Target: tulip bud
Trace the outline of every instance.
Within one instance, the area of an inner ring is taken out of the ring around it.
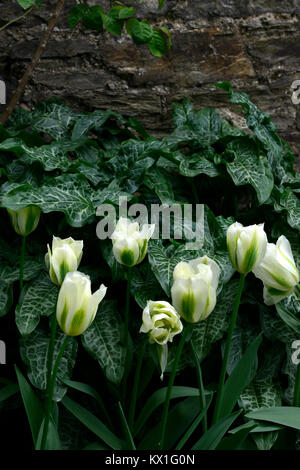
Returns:
[[[49,274],[52,281],[54,283],[57,285],[61,285],[67,273],[72,271],[76,271],[80,263],[82,256],[83,244],[83,240],[77,241],[70,237],[66,239],[61,239],[58,237],[53,236],[52,247],[52,252],[48,244],[48,252],[45,256],[45,260],[46,264],[49,269]]]
[[[163,374],[167,365],[168,349],[167,343],[172,342],[175,335],[181,333],[183,327],[178,314],[172,305],[165,301],[148,301],[142,316],[143,322],[139,332],[149,333],[149,339],[150,343],[157,343],[157,349],[161,372],[161,379],[163,379]]]
[[[155,229],[155,225],[144,224],[140,233],[139,228],[139,224],[136,222],[130,222],[130,220],[125,218],[120,218],[111,237],[113,245],[113,252],[115,257],[118,262],[128,267],[131,267],[142,262],[145,257],[147,252],[148,241],[151,237]]]
[[[227,245],[232,265],[239,273],[246,274],[253,270],[259,263],[265,255],[267,244],[267,237],[264,228],[264,224],[254,225],[243,227],[241,223],[236,222],[229,227],[227,231]]]
[[[273,305],[292,293],[299,282],[299,272],[295,264],[290,244],[285,236],[281,236],[277,241],[276,245],[272,243],[268,243],[266,253],[260,264],[257,265],[253,271],[256,277],[263,281],[264,287],[264,300],[267,305]]]
[[[181,262],[176,265],[173,274],[174,282],[171,291],[173,305],[177,312],[189,323],[196,323],[201,320],[205,320],[213,310],[216,304],[216,291],[218,286],[220,271],[219,265],[209,258],[209,257],[205,256],[188,262]]]
[[[24,208],[16,211],[8,209],[7,210],[10,217],[11,222],[16,233],[22,236],[26,236],[33,232],[36,228],[39,222],[40,215],[41,211],[39,207],[35,206],[28,206]]]
[[[56,316],[60,327],[65,334],[69,336],[76,336],[82,334],[92,323],[96,315],[98,307],[105,295],[107,288],[102,284],[98,290],[93,295],[91,292],[91,282],[89,276],[77,271],[67,273],[60,289],[57,304]]]

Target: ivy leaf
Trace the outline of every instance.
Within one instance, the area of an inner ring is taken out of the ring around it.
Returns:
[[[124,20],[115,18],[109,14],[102,14],[102,18],[104,27],[111,33],[120,36],[124,25]]]
[[[20,343],[20,352],[23,360],[28,366],[28,376],[33,386],[41,390],[46,390],[47,380],[47,361],[49,344],[50,340],[48,335],[42,330],[37,328],[30,334],[21,338]],[[70,337],[60,364],[57,377],[58,377],[55,387],[54,394],[54,399],[59,402],[64,396],[68,388],[60,381],[64,379],[70,379],[72,374],[73,368],[75,364],[78,344],[75,338]],[[53,365],[55,361],[64,340],[65,336],[62,332],[58,330],[55,342]]]
[[[82,20],[84,16],[89,10],[89,9],[88,5],[84,4],[78,4],[80,5],[75,5],[71,10],[68,17],[68,22],[71,29],[74,29],[77,25]]]
[[[166,40],[165,35],[162,31],[154,29],[153,32],[150,42],[148,44],[149,49],[152,54],[153,55],[160,58],[165,54],[168,48],[168,44]]]
[[[85,28],[98,31],[101,32],[103,31],[103,10],[101,6],[100,5],[96,5],[88,8],[90,9],[84,13],[82,19],[82,23]]]
[[[55,312],[58,293],[58,287],[51,282],[48,275],[45,274],[32,282],[27,289],[23,298],[22,304],[16,310],[16,324],[22,336],[27,335],[34,331],[40,320],[40,315],[49,316]]]
[[[109,14],[111,17],[121,19],[126,19],[134,15],[136,11],[137,10],[133,7],[115,6],[110,9]]]
[[[132,36],[133,41],[138,45],[145,44],[150,42],[154,33],[152,28],[148,22],[144,20],[142,21],[138,21],[137,19],[134,18],[130,19],[126,22],[126,29],[128,34]]]
[[[115,305],[114,301],[103,301],[100,305],[99,310],[92,324],[82,335],[82,343],[85,348],[99,363],[108,380],[118,385],[122,379],[124,371],[125,355],[125,349],[121,340],[123,326]]]
[[[17,0],[18,3],[23,9],[27,9],[33,5],[36,1],[37,0]]]

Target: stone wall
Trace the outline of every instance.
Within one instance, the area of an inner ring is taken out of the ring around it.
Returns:
[[[229,105],[227,95],[213,85],[218,81],[231,81],[234,88],[247,92],[258,106],[269,113],[279,129],[280,135],[289,142],[298,159],[300,169],[300,106],[291,102],[291,83],[300,77],[300,32],[299,28],[300,0],[166,0],[166,5],[161,11],[157,11],[157,0],[148,0],[122,3],[136,4],[139,18],[147,17],[153,25],[165,25],[171,30],[173,46],[169,53],[161,59],[151,56],[146,46],[136,47],[125,33],[120,37],[81,30],[71,31],[67,23],[67,15],[76,0],[67,0],[64,12],[23,96],[23,103],[30,107],[40,100],[54,96],[63,99],[75,109],[92,110],[96,108],[111,108],[125,115],[138,117],[153,135],[161,136],[172,128],[172,103],[188,96],[197,108],[209,106],[218,107],[223,115],[234,123],[244,126],[244,121],[237,109]],[[8,88],[8,99],[36,47],[41,34],[45,30],[51,9],[57,0],[42,0],[44,7],[0,33],[0,77],[6,80]],[[14,0],[0,0],[0,25],[19,15],[22,11]],[[100,3],[108,8],[110,2],[91,0],[90,5]]]

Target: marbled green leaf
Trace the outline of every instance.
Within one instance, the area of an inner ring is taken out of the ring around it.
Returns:
[[[239,137],[232,141],[231,141],[227,148],[228,154],[234,156],[233,160],[226,163],[227,170],[236,186],[250,184],[256,192],[258,200],[260,204],[264,203],[269,197],[273,188],[274,181],[271,167],[266,156],[260,155],[257,152],[257,147],[253,140],[248,137]]]
[[[47,383],[47,363],[48,351],[50,339],[48,334],[44,331],[38,328],[36,328],[32,333],[21,338],[20,343],[20,351],[23,361],[28,365],[28,376],[32,384],[37,388],[45,391]],[[54,393],[54,399],[59,402],[64,396],[68,388],[58,379],[70,379],[76,359],[78,343],[74,337],[70,337],[59,367]],[[65,338],[65,335],[58,329],[55,342],[55,347],[53,361],[53,365]]]
[[[30,284],[26,291],[21,304],[16,310],[16,323],[21,335],[29,335],[36,327],[40,320],[40,316],[49,316],[55,312],[58,293],[59,290],[57,286],[51,282],[48,274],[44,274]]]
[[[116,309],[116,304],[112,301],[104,301],[100,303],[98,312],[95,319],[91,325],[82,335],[82,343],[85,348],[99,363],[108,380],[116,384],[120,383],[124,372],[125,349],[122,343],[122,330],[123,326],[119,315]]]

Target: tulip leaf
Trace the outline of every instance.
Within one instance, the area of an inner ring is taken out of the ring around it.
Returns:
[[[96,435],[105,443],[111,448],[115,450],[122,450],[122,441],[115,436],[96,416],[82,406],[72,400],[68,397],[64,397],[62,401],[63,405],[82,423],[92,432]]]
[[[44,450],[61,450],[61,445],[59,435],[56,427],[52,417],[50,417],[50,419],[48,427],[46,439],[45,446]],[[45,420],[43,418],[40,428],[35,448],[35,450],[41,450],[41,445],[44,427]]]
[[[36,328],[32,333],[20,339],[20,352],[23,360],[28,366],[28,376],[32,384],[37,388],[45,391],[47,383],[47,362],[49,343],[49,337],[43,330]],[[75,364],[78,344],[75,338],[70,337],[59,367],[54,393],[54,400],[58,401],[62,399],[67,390],[67,386],[63,385],[60,379],[70,378]],[[53,365],[64,340],[65,336],[61,331],[57,331],[54,353]]]
[[[101,410],[107,421],[112,428],[112,426],[111,419],[108,413],[100,394],[92,387],[90,385],[76,381],[69,380],[67,379],[63,379],[62,382],[68,386],[74,389],[93,397],[98,403]]]
[[[233,409],[242,392],[249,383],[249,380],[251,380],[251,369],[252,365],[257,359],[257,352],[260,345],[262,341],[262,334],[259,334],[251,343],[235,367],[226,381],[224,386],[223,395],[220,408],[220,417],[228,415]]]
[[[40,320],[40,315],[49,316],[55,313],[58,291],[58,287],[50,281],[48,274],[45,274],[32,282],[26,290],[22,303],[16,311],[16,323],[21,335],[27,335],[34,331]]]
[[[19,392],[19,388],[18,384],[12,383],[6,385],[0,389],[0,403],[9,398],[18,392]]]
[[[238,186],[246,184],[250,184],[255,189],[259,203],[262,204],[268,199],[273,189],[274,181],[271,167],[266,156],[263,156],[259,154],[256,143],[249,137],[236,137],[227,147],[226,152],[234,157],[233,161],[226,162],[227,170],[236,185]]]
[[[241,409],[233,414],[225,416],[210,428],[197,442],[192,448],[192,450],[214,450],[218,446],[226,432],[227,432],[231,425],[237,418],[241,414]]]
[[[28,419],[30,426],[34,444],[37,442],[39,432],[42,421],[44,416],[44,412],[41,404],[35,393],[17,366],[15,366],[15,369],[22,398]]]
[[[241,449],[241,447],[243,443],[246,439],[251,431],[257,427],[256,423],[252,422],[250,425],[241,429],[234,434],[221,440],[216,449],[217,450],[236,450]]]
[[[187,398],[174,406],[170,411],[168,415],[168,419],[165,437],[165,450],[172,449],[176,443],[190,427],[198,413],[200,412],[199,407],[199,389],[198,391],[198,396]],[[138,450],[150,450],[157,449],[161,433],[161,422],[159,424],[150,429],[142,440],[138,447]]]
[[[300,431],[300,408],[291,406],[280,406],[282,407],[261,408],[255,411],[250,412],[245,415],[245,417],[252,419],[265,421],[275,423],[296,429]]]
[[[100,303],[98,312],[92,324],[82,335],[82,343],[85,348],[99,363],[108,380],[116,384],[120,383],[124,374],[125,358],[125,349],[122,343],[122,330],[123,326],[119,315],[117,311],[115,302],[105,300]]]
[[[152,414],[156,409],[156,408],[164,403],[167,389],[167,387],[163,387],[153,393],[147,401],[142,410],[136,422],[134,431],[134,435],[138,434],[146,422]],[[173,386],[171,393],[171,399],[186,397],[199,396],[199,389],[197,388],[178,386]]]

